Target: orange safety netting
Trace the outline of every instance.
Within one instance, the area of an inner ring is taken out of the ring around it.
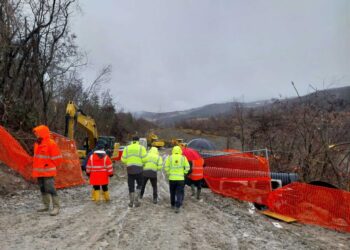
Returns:
[[[32,157],[27,153],[16,139],[12,137],[12,135],[8,133],[6,129],[0,126],[0,161],[2,162],[15,171],[23,176],[27,180],[35,180],[31,177],[32,167]]]
[[[329,188],[311,185],[303,183],[296,183],[296,182],[275,190],[271,192],[268,198],[268,206],[271,211],[292,217],[303,223],[310,224],[314,224],[333,229],[350,232],[350,192]]]
[[[259,203],[260,204],[266,204],[268,195],[271,191],[271,182],[269,166],[267,160],[264,158],[255,156],[251,154],[245,153],[232,152],[232,154],[219,156],[210,157],[205,159],[204,177],[206,182],[213,192],[242,200]]]
[[[83,179],[80,161],[76,148],[75,141],[61,135],[55,133],[51,133],[51,138],[56,142],[60,149],[63,157],[63,161],[61,165],[57,167],[57,175],[55,178],[55,186],[58,188],[62,188],[85,184],[85,180]]]
[[[84,184],[85,182],[83,178],[79,159],[74,140],[70,140],[63,136],[53,133],[51,133],[51,138],[55,140],[61,151],[63,158],[63,163],[57,169],[57,175],[55,178],[55,185],[57,188],[61,188]],[[22,176],[27,180],[32,181],[36,181],[32,176],[32,158],[23,148],[16,139],[11,136],[1,125],[0,128],[0,161],[4,163]]]

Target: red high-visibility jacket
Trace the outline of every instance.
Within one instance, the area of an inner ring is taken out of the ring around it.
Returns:
[[[192,170],[191,174],[188,175],[188,179],[189,178],[194,181],[203,179],[203,169],[204,161],[201,157],[201,159],[195,160],[192,161]]]
[[[109,182],[109,176],[113,175],[113,171],[112,162],[109,156],[102,150],[97,150],[89,157],[86,168],[86,173],[91,176],[90,177],[90,184],[93,185],[107,185]]]
[[[56,167],[60,165],[63,161],[61,153],[59,148],[54,140],[50,139],[50,132],[48,127],[44,125],[41,125],[34,128],[33,131],[41,141],[34,144],[34,151],[33,162],[32,177],[51,177],[56,176],[57,172],[56,171]]]

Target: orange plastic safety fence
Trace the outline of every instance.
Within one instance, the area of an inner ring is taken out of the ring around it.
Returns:
[[[79,158],[74,141],[60,135],[51,132],[51,138],[55,140],[61,151],[63,158],[63,164],[57,168],[57,175],[55,178],[55,186],[58,188],[62,188],[84,184],[85,182],[83,178]],[[32,181],[37,181],[32,176],[32,158],[23,148],[16,139],[11,136],[1,125],[0,127],[0,161],[4,163],[9,167],[21,175],[27,180]]]
[[[31,176],[32,170],[32,157],[27,153],[16,139],[12,137],[12,135],[4,128],[0,125],[0,161],[2,162],[15,171],[23,176],[27,180],[34,180]]]
[[[57,167],[57,175],[55,178],[55,184],[56,188],[62,188],[80,185],[84,184],[85,180],[83,179],[80,161],[76,148],[75,141],[61,135],[55,133],[51,133],[51,138],[56,142],[60,149],[63,157],[63,161],[61,165]]]
[[[300,183],[293,183],[275,190],[271,192],[268,198],[268,206],[271,211],[292,217],[306,224],[313,224],[337,230],[350,232],[350,192],[340,190]]]
[[[252,155],[254,154],[246,153],[230,153],[232,154],[216,156],[207,158],[206,161],[206,165],[209,166],[214,166],[222,168],[239,169],[243,170],[256,171],[262,171],[266,173],[266,176],[269,176],[270,171],[268,162],[265,158],[257,156]]]
[[[253,156],[252,154],[240,153],[232,153],[234,154],[211,157],[205,159],[204,177],[208,185],[213,192],[242,200],[259,203],[260,204],[267,204],[267,199],[268,195],[271,191],[271,180],[268,162],[264,158]]]

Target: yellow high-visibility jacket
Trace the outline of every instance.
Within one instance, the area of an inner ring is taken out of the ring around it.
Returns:
[[[182,155],[182,151],[180,147],[179,146],[175,146],[172,151],[172,155],[167,158],[165,164],[165,170],[167,174],[169,180],[171,180],[178,181],[176,180],[182,181],[185,179],[185,175],[187,174],[190,169],[190,166],[188,161],[186,157]]]
[[[138,141],[133,141],[130,145],[124,148],[123,153],[121,159],[122,162],[127,165],[127,170],[128,174],[135,174],[142,173],[143,166],[145,161],[145,158],[147,154],[146,149],[141,145],[140,145]]]
[[[158,150],[156,147],[152,147],[145,158],[145,164],[143,168],[143,176],[152,177],[154,178],[157,177],[157,171],[159,171],[162,169],[163,161],[162,157],[159,155]]]

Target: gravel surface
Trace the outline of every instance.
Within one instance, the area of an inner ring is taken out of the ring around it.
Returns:
[[[141,249],[350,249],[350,234],[342,233],[318,227],[304,225],[296,223],[290,224],[281,223],[259,214],[250,203],[242,202],[214,194],[208,189],[204,189],[202,199],[198,201],[189,195],[190,191],[187,186],[184,207],[178,215],[170,208],[168,186],[163,174],[159,174],[159,181],[158,185],[160,198],[159,204],[155,205],[151,202],[151,186],[149,182],[140,208],[128,208],[128,194],[126,180],[115,175],[110,181],[111,202],[107,203],[96,204],[90,200],[91,187],[87,185],[58,191],[62,204],[62,209],[58,216],[52,217],[45,213],[39,213],[35,210],[41,206],[39,189],[19,190],[0,195],[0,235],[1,249]]]

